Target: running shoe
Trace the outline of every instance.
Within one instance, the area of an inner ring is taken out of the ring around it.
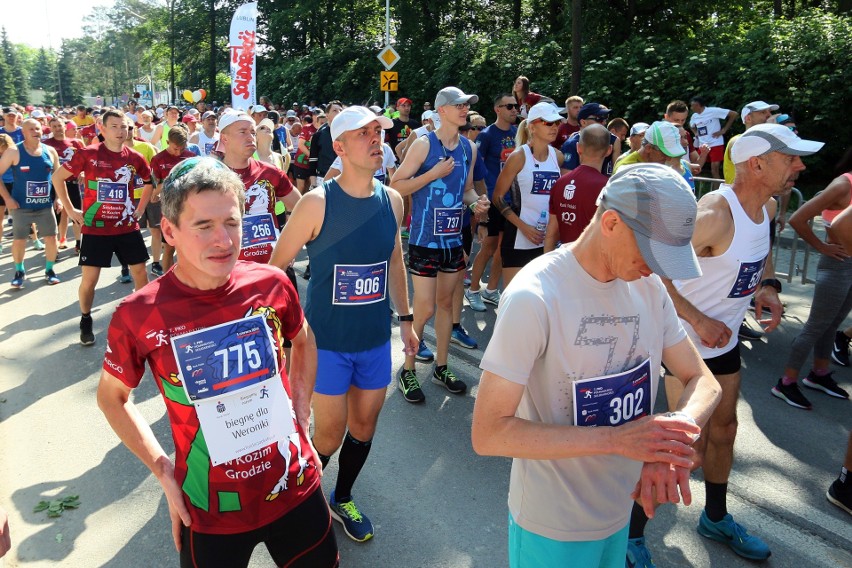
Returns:
[[[730,514],[726,514],[724,518],[718,522],[713,522],[706,516],[706,511],[702,511],[697,529],[698,533],[707,538],[727,544],[737,555],[753,560],[766,560],[771,554],[770,548],[759,538],[748,534],[743,526],[735,522]]]
[[[43,242],[39,239],[38,238],[34,240],[33,245],[33,249],[39,251],[43,251],[45,250],[45,246]]]
[[[819,376],[812,371],[808,375],[802,382],[807,387],[816,390],[820,390],[833,397],[844,399],[849,399],[849,394],[844,389],[840,387],[832,377],[833,372],[829,372],[827,375]]]
[[[53,269],[45,271],[45,278],[48,284],[53,285],[59,284],[61,282],[55,273]]]
[[[421,387],[414,370],[402,369],[402,370],[398,379],[398,386],[406,401],[413,403],[419,403],[425,401],[425,396],[422,391]]]
[[[463,279],[463,286],[468,288],[471,284],[471,280],[470,273],[466,272]]]
[[[464,382],[456,377],[452,371],[445,367],[440,373],[436,370],[434,371],[431,379],[433,383],[443,386],[450,392],[454,394],[462,394],[466,392],[467,386]]]
[[[410,234],[408,230],[402,230],[400,233],[401,239],[406,239],[407,241],[410,237]]]
[[[758,340],[762,338],[764,334],[762,332],[756,331],[752,329],[743,322],[740,327],[738,333],[738,337],[743,340],[754,341]]]
[[[118,281],[121,283],[130,283],[132,282],[132,278],[129,272],[129,269],[122,269]]]
[[[11,282],[11,286],[15,288],[22,288],[24,283],[25,277],[25,272],[23,271],[16,270],[13,278]]]
[[[153,262],[151,266],[151,273],[157,276],[162,276],[164,272],[162,267],[160,263],[158,262]]]
[[[61,239],[58,244],[58,248],[63,250],[68,248],[67,240],[65,239]]]
[[[467,349],[475,349],[479,346],[475,340],[471,338],[463,327],[460,324],[459,327],[453,329],[450,340],[451,342],[459,345]]]
[[[626,568],[656,568],[649,551],[646,546],[645,541],[645,536],[628,540],[626,564]]]
[[[466,299],[467,299],[471,309],[478,312],[483,312],[487,310],[483,302],[480,291],[475,292],[468,289],[463,292]]]
[[[789,385],[783,384],[783,379],[779,379],[776,385],[771,389],[771,393],[778,398],[786,402],[793,407],[810,410],[812,406],[808,400],[801,392],[796,382]]]
[[[93,331],[93,320],[90,315],[89,317],[82,316],[80,322],[80,343],[85,346],[88,346],[94,344],[95,338]]]
[[[837,364],[844,367],[850,366],[849,355],[849,350],[850,342],[852,339],[847,336],[841,331],[837,331],[836,334],[834,344],[831,355],[832,360]]]
[[[480,294],[483,302],[493,304],[491,305],[497,306],[501,298],[501,293],[499,289],[492,290],[485,289],[481,290]]]
[[[852,490],[845,487],[841,484],[839,479],[836,479],[829,488],[826,494],[827,500],[848,513],[852,515]]]
[[[306,280],[310,280],[311,276],[311,270],[310,263],[309,263],[303,273],[302,277]]]
[[[374,536],[374,528],[370,520],[359,511],[357,507],[351,499],[345,502],[335,502],[335,492],[332,491],[329,501],[329,505],[332,518],[341,523],[345,532],[349,538],[357,542],[365,542]]]
[[[434,355],[429,348],[428,348],[423,340],[421,340],[419,346],[418,350],[415,356],[415,360],[423,362],[430,362],[434,360]]]

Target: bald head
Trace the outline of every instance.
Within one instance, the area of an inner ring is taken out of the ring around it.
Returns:
[[[602,124],[591,124],[582,129],[579,134],[578,146],[582,146],[583,151],[586,155],[603,157],[610,151],[610,133]]]

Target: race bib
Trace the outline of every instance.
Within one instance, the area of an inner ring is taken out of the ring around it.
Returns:
[[[434,209],[434,235],[438,236],[449,235],[455,235],[461,233],[461,223],[463,211],[463,206],[456,208],[438,208]]]
[[[547,171],[533,171],[533,182],[531,194],[536,195],[550,195],[550,192],[553,185],[559,177],[559,172]]]
[[[50,192],[49,181],[27,181],[26,190],[26,197],[32,199],[43,199],[49,197]]]
[[[761,279],[765,262],[765,258],[764,260],[752,262],[744,262],[740,264],[738,273],[734,283],[728,295],[728,298],[741,298],[750,296],[754,293]]]
[[[250,215],[243,217],[242,224],[242,248],[247,248],[253,246],[270,243],[276,243],[278,236],[278,231],[271,214],[266,213],[257,215]]]
[[[103,203],[119,203],[124,204],[127,198],[128,188],[127,183],[120,182],[98,181],[97,188],[97,201]]]
[[[333,295],[332,304],[345,306],[369,304],[382,301],[386,296],[387,261],[370,265],[335,265],[334,270]]]
[[[295,429],[292,418],[292,405],[281,381],[274,343],[263,316],[257,315],[206,328],[171,338],[172,348],[176,360],[185,392],[194,405],[213,465],[217,465],[232,460],[277,441],[285,440]]]
[[[698,134],[700,137],[704,137],[708,135],[708,130],[706,126],[699,126],[697,130],[698,130]]]
[[[609,376],[579,380],[573,383],[573,402],[574,424],[578,426],[616,426],[651,414],[651,370],[650,359],[646,359],[644,362],[630,370]]]
[[[210,154],[215,146],[215,142],[204,143],[204,155],[206,156]]]

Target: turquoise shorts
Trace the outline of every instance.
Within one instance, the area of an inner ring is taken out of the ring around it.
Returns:
[[[624,568],[626,558],[629,524],[606,539],[591,541],[559,541],[547,538],[528,531],[517,525],[510,512],[508,521],[509,543],[509,568],[539,568],[575,566],[587,568]]]

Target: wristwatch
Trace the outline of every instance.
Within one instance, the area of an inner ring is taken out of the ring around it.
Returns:
[[[776,289],[777,292],[780,293],[782,292],[782,286],[781,282],[777,279],[773,278],[761,280],[760,287],[771,286]]]
[[[407,315],[397,315],[397,318],[398,322],[413,322],[414,318],[413,314],[409,314]]]

